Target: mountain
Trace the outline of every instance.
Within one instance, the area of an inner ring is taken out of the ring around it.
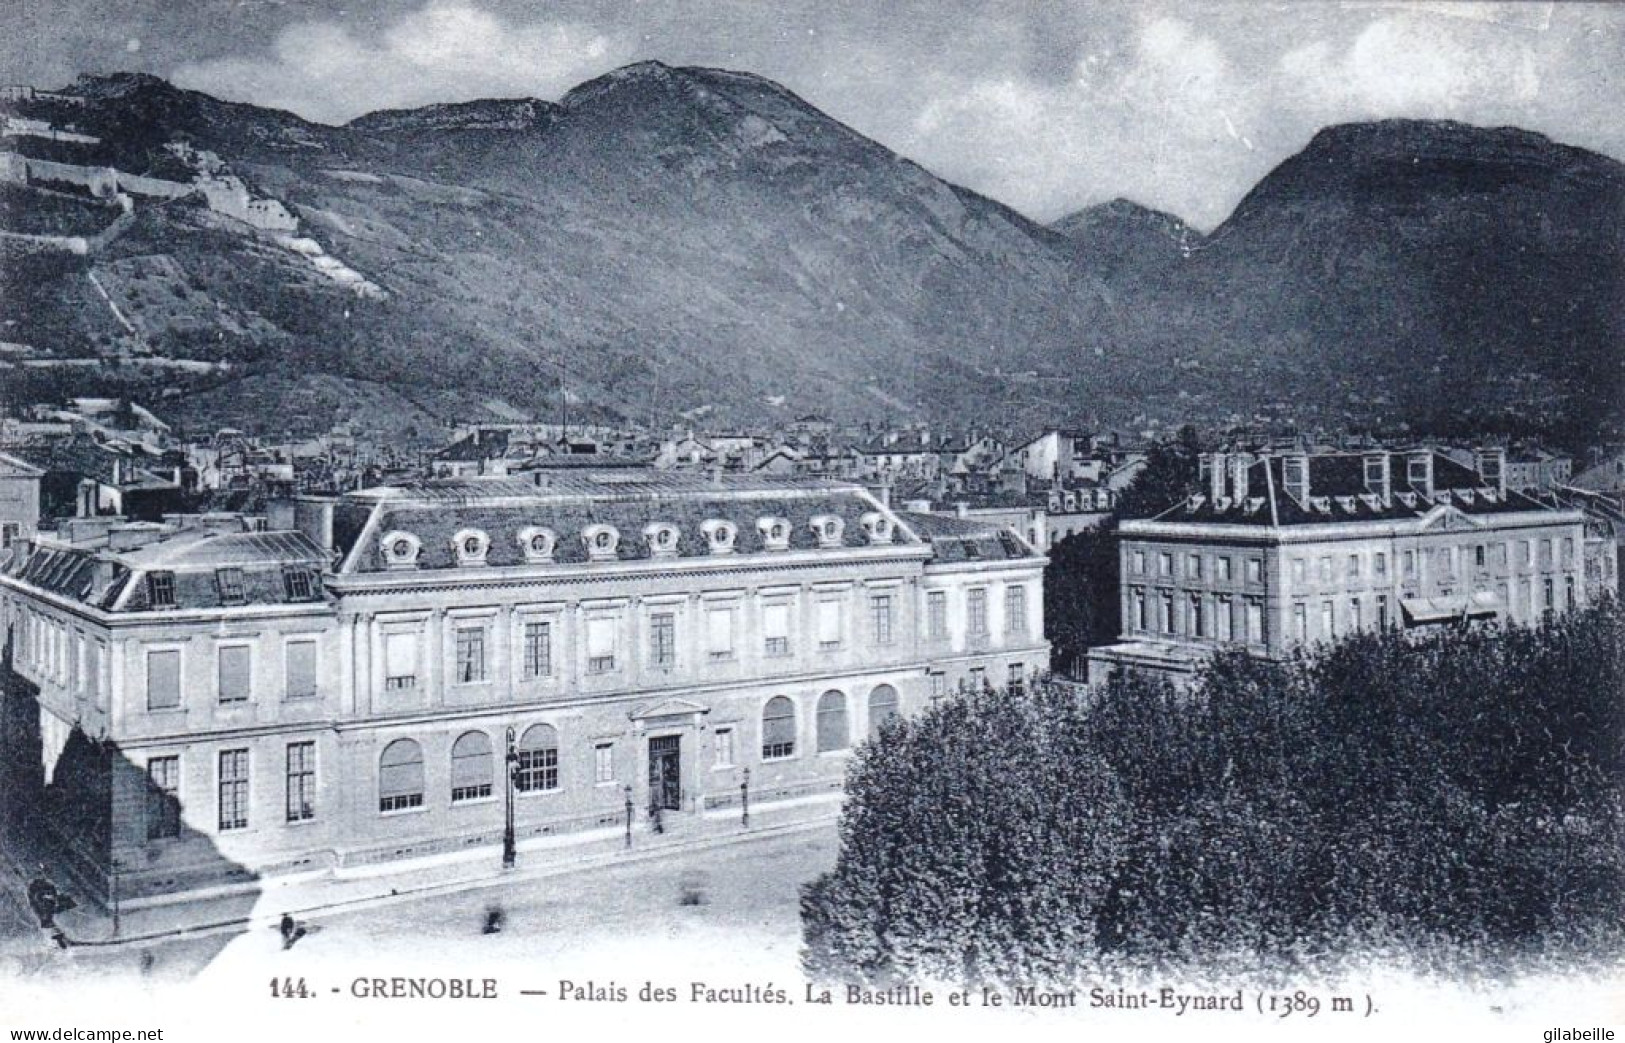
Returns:
[[[815,409],[847,417],[925,417],[1026,393],[992,374],[1058,365],[1092,337],[1089,301],[1099,293],[1062,238],[990,199],[944,182],[758,76],[648,62],[618,70],[571,90],[557,105],[531,100],[488,101],[368,115],[340,128],[307,123],[291,115],[221,102],[144,76],[82,80],[72,90],[88,101],[61,118],[109,140],[82,155],[137,173],[173,172],[172,141],[215,152],[260,196],[277,199],[300,218],[300,233],[380,291],[358,299],[270,236],[252,234],[186,201],[138,205],[135,225],[103,253],[48,275],[22,262],[7,270],[12,282],[45,283],[12,339],[49,344],[78,355],[117,350],[230,361],[239,371],[290,368],[421,389],[462,390],[470,402],[498,393],[523,409],[552,409],[560,378],[601,417],[663,418],[704,405],[742,422]],[[107,290],[139,331],[121,331],[96,285]]]
[[[759,76],[641,62],[580,85],[556,101],[496,99],[369,114],[337,128],[128,75],[82,79],[69,90],[81,103],[37,99],[12,109],[102,136],[98,145],[9,137],[27,155],[185,180],[216,155],[258,200],[276,200],[300,219],[297,237],[253,229],[189,199],[140,198],[114,241],[84,257],[0,242],[2,339],[61,357],[119,356],[118,367],[7,371],[14,400],[68,386],[184,399],[186,423],[304,429],[329,422],[340,388],[421,434],[444,419],[478,417],[491,399],[549,416],[566,394],[574,416],[662,421],[708,405],[719,423],[759,423],[812,410],[847,419],[981,420],[1012,426],[1093,416],[1140,427],[1189,421],[1546,431],[1576,446],[1619,428],[1625,395],[1625,169],[1616,161],[1523,131],[1431,121],[1389,121],[1327,128],[1263,179],[1220,227],[1204,237],[1173,217],[1121,199],[1042,227],[997,202],[941,180]],[[80,235],[111,224],[118,208],[83,195],[0,184],[0,229]],[[225,364],[202,376],[141,361]]]
[[[1170,315],[1184,341],[1201,345],[1202,392],[1246,407],[1267,400],[1318,401],[1353,414],[1380,415],[1431,430],[1535,427],[1577,444],[1620,422],[1625,399],[1625,164],[1518,129],[1474,127],[1452,122],[1396,120],[1329,127],[1263,179],[1179,269],[1169,285],[1138,305],[1161,313],[1147,325],[1150,337],[1167,336]]]

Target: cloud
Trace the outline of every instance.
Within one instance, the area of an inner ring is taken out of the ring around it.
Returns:
[[[211,59],[182,65],[173,75],[177,84],[224,97],[284,108],[314,120],[337,123],[374,110],[489,97],[520,96],[554,97],[577,83],[630,60],[631,50],[625,41],[584,24],[561,21],[510,22],[464,0],[432,0],[426,6],[406,13],[372,37],[362,37],[335,21],[299,22],[280,30],[268,55]]]

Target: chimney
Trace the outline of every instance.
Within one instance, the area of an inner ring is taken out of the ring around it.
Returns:
[[[294,502],[294,527],[305,535],[326,554],[330,556],[334,547],[333,527],[335,499],[330,497],[300,496]]]
[[[1387,452],[1374,452],[1363,455],[1364,487],[1368,493],[1377,496],[1385,505],[1391,499],[1391,483],[1390,460]]]
[[[1250,453],[1240,452],[1229,456],[1230,480],[1230,497],[1237,502],[1245,501],[1249,494],[1249,473],[1253,460]]]
[[[889,509],[891,505],[891,497],[892,487],[890,482],[882,482],[878,489],[878,498],[883,506]]]
[[[1288,496],[1301,506],[1307,507],[1310,495],[1309,462],[1308,454],[1299,450],[1282,454],[1283,489]]]
[[[1211,501],[1217,501],[1226,497],[1227,482],[1227,458],[1224,452],[1215,452],[1201,457],[1201,469],[1205,471]]]
[[[967,501],[957,501],[954,503],[955,513],[955,517],[964,518],[968,518],[969,504]]]
[[[1501,447],[1479,448],[1476,454],[1476,467],[1479,474],[1486,484],[1496,489],[1503,497],[1506,492],[1506,450]]]
[[[1434,491],[1432,451],[1422,450],[1407,454],[1406,461],[1407,472],[1406,477],[1407,483],[1412,489],[1430,498]]]

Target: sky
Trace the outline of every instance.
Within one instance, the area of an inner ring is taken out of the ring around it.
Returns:
[[[1517,125],[1620,158],[1625,156],[1625,3],[1432,3],[1425,0],[1107,2],[1070,0],[203,0],[3,0],[0,4],[0,80],[56,87],[87,71],[144,70],[223,98],[288,109],[309,119],[336,124],[371,110],[486,97],[534,96],[554,101],[576,83],[644,58],[749,71],[776,80],[831,115],[952,181],[979,190],[1043,222],[1118,196],[1169,211],[1206,230],[1220,222],[1254,183],[1329,123],[1392,117],[1452,118],[1480,125]]]

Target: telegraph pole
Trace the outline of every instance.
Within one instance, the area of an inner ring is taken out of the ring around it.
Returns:
[[[514,868],[516,858],[515,815],[514,809],[515,793],[515,776],[518,769],[518,755],[516,751],[514,727],[510,726],[506,729],[505,786],[505,821],[502,862],[504,870]]]

